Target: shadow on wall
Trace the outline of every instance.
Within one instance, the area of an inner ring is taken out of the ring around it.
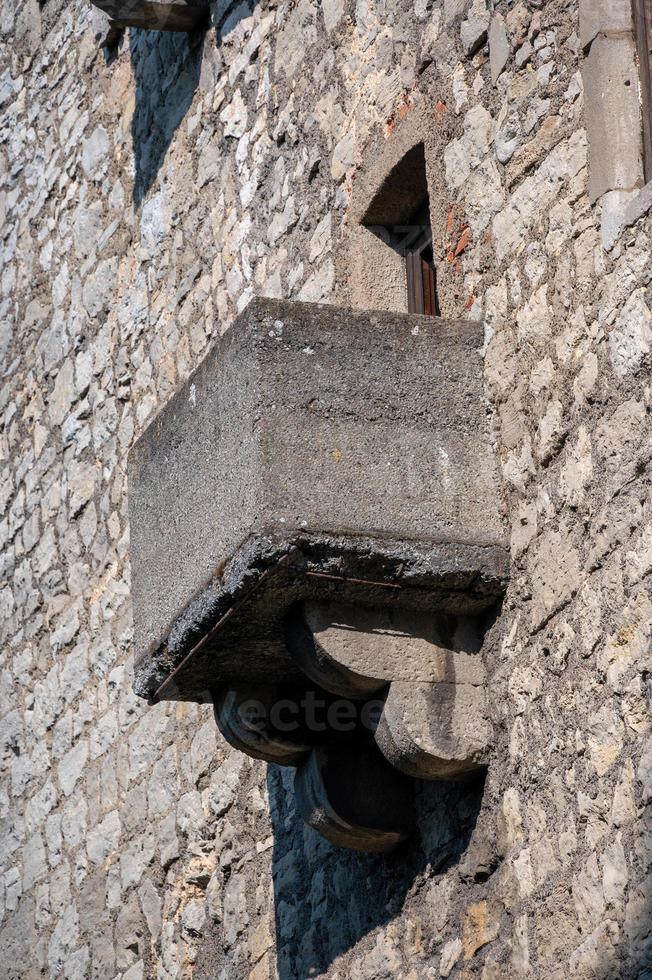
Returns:
[[[132,135],[135,161],[134,204],[139,207],[156,177],[175,133],[191,105],[199,83],[207,29],[186,33],[130,29],[129,35],[130,53],[135,82],[135,107],[132,126]],[[215,31],[216,48],[235,31],[241,21],[250,16],[256,1],[233,3],[223,1],[214,8],[213,17],[221,9],[222,14]]]
[[[135,107],[132,125],[132,135],[135,161],[134,204],[139,207],[156,177],[174,135],[191,104],[199,81],[205,36],[204,30],[188,34],[176,32],[150,31],[131,29],[129,39],[130,53],[135,82]]]
[[[423,883],[432,873],[457,863],[468,846],[481,807],[484,779],[465,784],[421,783],[417,795],[417,832],[412,840],[390,855],[359,854],[333,847],[314,831],[304,825],[295,811],[292,784],[294,771],[269,765],[267,778],[270,809],[274,833],[273,874],[276,917],[276,939],[278,980],[305,980],[325,972],[336,958],[352,948],[366,935],[400,915],[408,892]]]

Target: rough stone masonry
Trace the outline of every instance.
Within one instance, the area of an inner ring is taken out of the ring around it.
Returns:
[[[594,18],[578,0],[260,0],[213,0],[209,28],[191,34],[106,29],[84,0],[4,0],[0,14],[0,350],[1,354],[0,971],[6,979],[101,980],[371,978],[645,978],[652,970],[652,839],[650,382],[652,221],[641,161],[620,155],[640,150],[638,83],[626,4],[594,3]],[[362,306],[394,259],[376,250],[362,287],[356,273],[365,256],[358,198],[382,161],[399,155],[416,132],[426,149],[435,258],[445,317],[484,320],[487,412],[491,414],[511,535],[510,586],[485,643],[495,752],[484,783],[424,785],[417,802],[418,835],[393,856],[351,855],[326,844],[298,821],[285,773],[230,750],[214,729],[210,706],[147,704],[134,695],[125,458],[131,445],[253,296]],[[615,142],[595,111],[597,90],[605,106],[622,105]]]

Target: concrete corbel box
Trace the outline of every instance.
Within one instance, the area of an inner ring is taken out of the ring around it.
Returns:
[[[358,741],[368,774],[370,753],[378,754],[382,771],[422,778],[456,778],[485,765],[490,737],[484,710],[483,617],[504,592],[508,563],[487,408],[482,393],[481,324],[259,299],[246,309],[133,447],[128,468],[137,692],[153,702],[162,699],[213,701],[221,730],[232,743],[258,757],[299,767],[297,794],[303,816],[332,840],[346,845],[384,850],[406,834],[400,829],[373,826],[373,813],[347,814],[333,827],[332,751],[342,753],[342,742],[314,734],[303,718],[294,735],[256,728],[237,715],[237,706],[255,694],[266,706],[281,696],[301,697],[309,689],[328,698],[350,698],[359,706],[372,697],[380,700],[380,719]]]

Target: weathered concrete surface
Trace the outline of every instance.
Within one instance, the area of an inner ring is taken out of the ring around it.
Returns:
[[[589,142],[589,193],[594,202],[608,191],[635,189],[643,184],[642,140],[639,80],[635,44],[631,37],[606,38],[599,35],[593,43],[582,69],[586,101],[586,125]]]
[[[583,48],[587,48],[598,34],[609,35],[624,33],[632,33],[634,28],[633,21],[633,12],[631,0],[580,0],[579,5],[580,40]]]
[[[481,327],[472,323],[448,323],[428,318],[354,312],[338,308],[260,300],[253,302],[142,436],[130,454],[129,479],[134,617],[140,690],[150,693],[247,589],[260,583],[259,615],[272,635],[284,606],[321,588],[315,572],[326,572],[334,557],[351,565],[345,553],[365,553],[366,579],[388,578],[387,554],[423,593],[444,585],[447,576],[460,603],[466,602],[458,577],[488,581],[487,596],[496,596],[504,575],[504,533],[480,369]],[[310,551],[309,570],[313,575],[309,587],[277,586],[281,558]],[[255,626],[249,626],[250,642],[256,646]],[[251,609],[237,620],[252,623]],[[225,623],[226,637],[235,621]]]
[[[93,4],[109,16],[117,27],[132,27],[153,30],[178,31],[183,32],[197,29],[208,22],[209,0],[90,0]]]

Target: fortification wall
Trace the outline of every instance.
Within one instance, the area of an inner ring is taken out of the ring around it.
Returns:
[[[0,193],[2,232],[0,284],[2,583],[0,595],[0,973],[8,978],[329,978],[515,977],[636,978],[652,966],[649,802],[652,797],[652,744],[649,697],[652,543],[650,528],[650,221],[644,214],[603,249],[601,203],[590,200],[577,2],[485,2],[383,0],[214,3],[212,28],[199,37],[130,31],[110,58],[97,45],[86,0],[6,0],[2,6]],[[126,457],[133,441],[253,295],[362,305],[352,268],[352,192],[405,127],[423,127],[431,179],[441,190],[431,202],[445,313],[485,319],[487,407],[493,412],[513,558],[510,588],[487,644],[496,752],[484,786],[424,788],[419,804],[419,833],[412,845],[390,857],[352,856],[325,845],[293,812],[287,772],[248,759],[225,746],[206,706],[164,704],[151,708],[133,696]]]

